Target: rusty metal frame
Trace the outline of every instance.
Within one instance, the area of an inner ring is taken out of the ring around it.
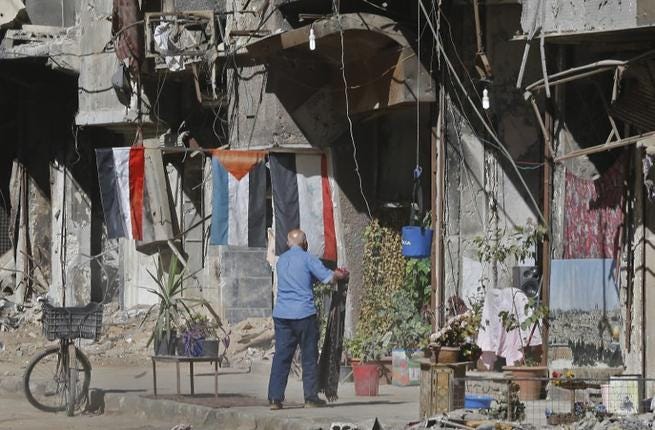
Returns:
[[[217,42],[214,14],[214,11],[189,11],[187,12],[160,12],[146,13],[144,17],[145,27],[145,56],[148,58],[154,58],[161,57],[160,53],[151,49],[154,42],[153,29],[154,22],[168,21],[167,17],[184,18],[186,17],[206,19],[208,31],[210,38],[209,42],[210,46],[215,46]],[[205,51],[192,51],[188,53],[181,53],[182,56],[197,56],[204,55]]]

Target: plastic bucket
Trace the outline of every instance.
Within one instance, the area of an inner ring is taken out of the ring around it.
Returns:
[[[404,226],[402,229],[402,252],[403,256],[411,258],[426,258],[431,256],[431,248],[433,233],[432,229],[415,226]]]
[[[365,363],[352,366],[355,391],[356,396],[377,396],[379,388],[379,365]]]
[[[472,394],[465,394],[465,401],[464,405],[465,409],[487,409],[491,407],[492,397],[488,396]]]

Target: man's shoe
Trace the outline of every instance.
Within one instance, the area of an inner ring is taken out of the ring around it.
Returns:
[[[314,399],[305,401],[304,407],[307,408],[319,408],[324,407],[328,404],[325,400],[318,398]]]
[[[279,410],[283,409],[283,405],[281,401],[274,401],[270,403],[270,410],[276,411],[274,410]]]

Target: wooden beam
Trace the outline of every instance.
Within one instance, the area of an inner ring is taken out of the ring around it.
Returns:
[[[433,217],[433,227],[434,233],[432,267],[432,307],[435,311],[435,316],[433,324],[435,329],[441,327],[444,321],[443,303],[444,297],[444,225],[445,173],[445,131],[444,127],[445,115],[445,87],[440,84],[438,111],[436,129],[432,136],[432,155]]]

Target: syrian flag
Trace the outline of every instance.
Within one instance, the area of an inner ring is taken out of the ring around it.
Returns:
[[[336,240],[331,189],[328,174],[327,159],[326,155],[270,153],[269,157],[275,220],[276,254],[279,255],[287,250],[287,234],[291,229],[298,228],[302,229],[306,234],[309,246],[309,252],[323,259],[333,261],[337,260]]]
[[[141,240],[143,236],[143,195],[144,173],[144,147],[123,147],[121,148],[110,148],[96,149],[96,162],[104,216],[107,229],[108,238],[127,238],[137,240]]]
[[[266,247],[266,166],[264,162],[266,153],[262,151],[241,151],[215,150],[212,154],[212,212],[210,236],[210,244],[215,245],[227,245],[257,247]]]

